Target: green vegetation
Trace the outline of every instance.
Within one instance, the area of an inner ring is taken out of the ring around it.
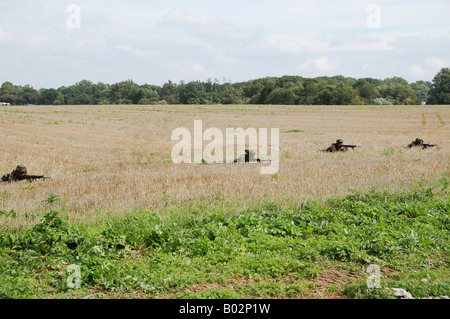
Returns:
[[[298,76],[269,77],[236,83],[220,83],[217,79],[213,80],[209,79],[205,82],[193,81],[186,84],[182,81],[178,84],[169,81],[162,86],[151,85],[147,84],[139,85],[130,80],[120,82],[115,84],[93,83],[87,80],[83,80],[73,85],[65,87],[36,90],[28,85],[24,86],[14,85],[10,82],[4,82],[0,88],[0,101],[8,102],[14,105],[32,105],[36,104],[59,105],[82,105],[129,104],[155,105],[178,104],[259,104],[293,105],[403,105],[420,104],[425,101],[431,104],[450,104],[450,72],[449,68],[443,68],[436,76],[432,83],[428,81],[419,81],[409,84],[405,79],[398,77],[388,78],[384,80],[369,78],[356,79],[339,75],[330,77],[305,78]]]
[[[330,294],[343,294],[351,298],[390,298],[383,287],[404,288],[416,297],[450,295],[449,256],[450,199],[447,192],[448,176],[444,176],[438,187],[412,191],[406,194],[382,192],[354,193],[342,198],[330,198],[326,203],[306,202],[301,209],[280,211],[277,204],[269,203],[259,210],[251,209],[230,215],[205,214],[201,217],[173,217],[165,221],[152,212],[142,212],[117,219],[106,220],[100,225],[72,225],[55,211],[50,211],[33,227],[25,231],[5,232],[0,235],[0,298],[56,297],[61,298],[95,297],[168,298],[271,298],[304,296],[318,287],[327,288]],[[382,271],[382,288],[367,288],[366,282],[368,275],[364,270],[370,264],[380,265]],[[331,271],[339,273],[342,284],[323,287],[322,279]],[[18,213],[1,211],[0,218],[16,218]]]
[[[287,130],[283,132],[285,133],[297,133],[304,132],[304,130],[294,129],[290,130]]]
[[[388,148],[384,148],[384,150],[382,152],[383,155],[387,155],[386,156],[395,154],[395,149],[392,147],[386,147]]]
[[[429,102],[436,104],[450,104],[450,68],[444,68],[434,77],[432,86],[430,91]]]

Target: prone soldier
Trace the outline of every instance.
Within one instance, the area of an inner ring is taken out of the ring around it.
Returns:
[[[2,181],[9,182],[27,180],[30,182],[34,181],[36,179],[43,179],[50,178],[43,175],[28,175],[27,172],[27,168],[23,165],[18,165],[15,170],[8,174],[4,174],[1,178]]]
[[[269,162],[269,160],[264,160],[255,157],[256,152],[250,149],[246,149],[245,152],[245,156],[244,154],[234,159],[234,163],[238,163],[247,162],[245,163],[254,162]]]
[[[432,147],[437,146],[436,144],[432,144],[424,143],[423,139],[417,138],[416,139],[406,146],[406,147],[410,148],[415,147],[422,147],[422,149],[427,149],[428,147]]]
[[[324,152],[344,152],[348,151],[349,147],[353,149],[361,146],[353,145],[344,145],[342,139],[339,139],[329,147],[327,149],[321,150]]]

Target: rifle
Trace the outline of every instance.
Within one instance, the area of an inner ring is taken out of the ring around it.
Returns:
[[[262,159],[258,158],[249,160],[247,161],[243,158],[235,158],[233,161],[233,163],[256,163],[254,162],[263,163],[268,163],[272,161],[269,159]]]
[[[433,147],[438,145],[434,144],[427,144],[423,143],[422,146],[423,149],[425,149],[429,147]]]
[[[333,145],[325,149],[319,150],[322,152],[339,152],[340,149],[342,148],[347,149],[347,148],[351,148],[353,149],[357,147],[361,147],[362,146],[352,145],[341,145],[339,148],[339,150],[337,148],[334,143]],[[335,146],[334,148],[332,147]]]
[[[17,179],[21,181],[22,180],[29,180],[27,181],[31,182],[36,179],[51,179],[51,177],[49,177],[42,175],[25,175]]]
[[[342,147],[347,148],[352,148],[353,150],[357,147],[361,147],[362,146],[352,145],[342,145]]]

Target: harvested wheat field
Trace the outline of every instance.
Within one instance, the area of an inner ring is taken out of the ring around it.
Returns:
[[[30,174],[43,174],[51,176],[51,180],[15,183],[2,183],[0,193],[0,210],[13,210],[19,214],[18,218],[4,219],[2,227],[26,227],[34,220],[23,216],[33,214],[39,216],[50,207],[69,216],[73,222],[93,222],[105,216],[120,215],[142,210],[157,212],[160,217],[167,218],[175,211],[179,214],[195,214],[198,207],[208,207],[212,212],[237,213],[248,207],[257,207],[262,203],[272,202],[280,204],[284,208],[301,206],[305,201],[323,199],[347,194],[353,190],[366,191],[371,189],[396,191],[409,190],[414,187],[431,185],[449,169],[450,147],[450,106],[290,106],[160,105],[146,106],[102,105],[98,106],[21,106],[0,108],[0,130],[2,153],[0,169],[3,174],[11,172],[18,164],[26,165]],[[203,120],[203,130],[215,126],[225,132],[226,128],[279,128],[280,156],[279,170],[276,174],[260,175],[260,164],[174,164],[171,159],[171,149],[178,142],[170,140],[174,128],[185,127],[193,132],[194,120]],[[338,138],[342,138],[345,144],[355,144],[363,147],[345,153],[334,154],[319,152]],[[425,150],[403,148],[417,137],[439,146]],[[52,203],[47,199],[52,195],[59,197]]]
[[[9,173],[19,164],[27,165],[29,174],[44,174],[52,179],[0,184],[0,298],[78,298],[229,299],[394,298],[390,288],[405,288],[416,298],[448,296],[450,292],[448,283],[449,137],[450,108],[446,106],[224,106],[220,105],[190,106],[181,105],[135,106],[42,106],[1,108],[0,127],[2,154],[0,165],[2,172]],[[174,163],[171,154],[178,141],[171,139],[173,130],[183,127],[194,133],[194,120],[202,120],[202,129],[217,128],[223,133],[228,128],[279,128],[279,170],[263,176],[259,169],[268,163]],[[320,152],[338,138],[361,147],[344,153]],[[423,150],[403,147],[418,137],[437,146]]]

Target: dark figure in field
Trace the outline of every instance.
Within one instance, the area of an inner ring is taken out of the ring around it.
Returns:
[[[27,173],[27,170],[25,166],[21,165],[18,165],[15,170],[8,174],[4,174],[1,179],[3,180],[1,181],[7,181],[9,182],[14,181],[18,181],[23,179],[23,175],[24,177]]]
[[[261,159],[259,158],[255,158],[255,152],[252,150],[246,149],[245,151],[245,155],[242,155],[237,158],[234,159],[234,163],[239,163],[244,162],[248,163],[249,162],[261,162]]]
[[[338,140],[325,150],[325,152],[337,152],[339,151],[344,152],[348,150],[343,147],[343,141],[342,139],[338,139]]]
[[[8,174],[4,174],[1,179],[1,180],[5,182],[9,182],[27,180],[31,182],[37,179],[44,178],[42,179],[49,178],[51,177],[46,177],[43,175],[28,175],[27,172],[27,168],[23,165],[18,165],[15,170]]]
[[[416,147],[422,147],[422,149],[425,149],[429,147],[433,147],[437,145],[433,144],[430,144],[424,143],[422,139],[418,138],[416,138],[416,139],[406,146],[409,148]]]
[[[327,149],[321,150],[324,152],[346,152],[350,148],[354,149],[355,147],[359,147],[361,146],[353,145],[344,145],[342,139],[339,139],[329,147]]]

